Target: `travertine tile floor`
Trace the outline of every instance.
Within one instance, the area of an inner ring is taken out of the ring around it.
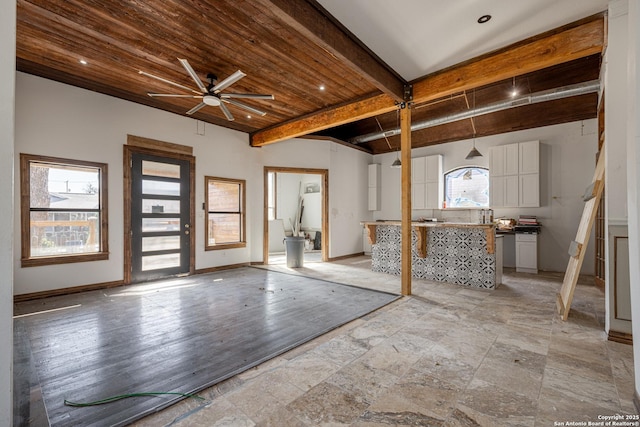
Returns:
[[[608,341],[604,332],[604,295],[586,279],[578,285],[569,319],[563,322],[555,312],[555,296],[562,281],[562,275],[543,273],[536,275],[507,272],[501,286],[495,292],[417,280],[413,281],[413,294],[203,392],[204,403],[191,398],[138,422],[136,426],[360,426],[554,426],[554,422],[581,421],[599,421],[598,415],[636,414],[633,402],[633,359],[631,346]],[[400,290],[400,278],[371,272],[369,258],[358,257],[332,263],[314,263],[295,270],[278,265],[270,268],[366,287],[395,292]]]

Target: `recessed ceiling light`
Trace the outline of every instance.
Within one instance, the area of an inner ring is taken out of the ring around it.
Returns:
[[[480,24],[482,24],[488,22],[492,17],[493,16],[487,14],[482,16],[476,21]]]
[[[326,85],[322,84],[317,88],[321,91],[324,91],[325,90],[325,86]]]
[[[252,117],[252,116],[248,114],[246,117],[248,118],[246,119],[251,119]]]
[[[82,59],[80,59],[79,62],[83,65],[87,65],[88,63],[86,60]]]

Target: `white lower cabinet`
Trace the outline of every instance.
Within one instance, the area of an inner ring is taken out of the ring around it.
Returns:
[[[515,235],[516,263],[516,271],[536,274],[538,273],[537,260],[537,234],[525,234],[519,233]]]

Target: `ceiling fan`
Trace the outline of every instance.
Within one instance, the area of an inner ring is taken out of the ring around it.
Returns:
[[[199,90],[196,90],[166,79],[140,70],[139,74],[145,75],[194,93],[198,95],[167,94],[159,93],[148,93],[149,96],[156,97],[195,98],[203,101],[185,113],[190,116],[205,106],[218,106],[229,121],[233,121],[234,117],[225,104],[227,103],[239,107],[256,114],[263,116],[267,114],[266,112],[237,101],[232,98],[258,99],[265,100],[274,100],[274,95],[246,93],[222,93],[222,91],[247,75],[239,70],[226,78],[219,82],[214,74],[210,73],[206,76],[210,83],[207,86],[201,81],[187,60],[178,58],[178,59],[188,73],[195,82]]]

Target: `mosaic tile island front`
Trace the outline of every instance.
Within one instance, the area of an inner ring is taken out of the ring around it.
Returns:
[[[495,261],[502,258],[501,245],[496,243],[495,224],[412,222],[412,277],[479,288],[494,289],[499,285],[501,275]],[[372,245],[372,271],[401,275],[401,223],[397,221],[377,221],[375,222],[362,222],[363,226],[368,229],[370,241]]]

